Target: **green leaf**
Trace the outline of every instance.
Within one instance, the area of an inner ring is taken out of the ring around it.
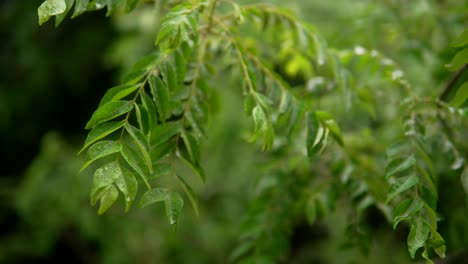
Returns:
[[[163,54],[157,51],[155,51],[141,58],[135,63],[133,65],[130,72],[147,71],[159,65],[163,58]]]
[[[120,177],[121,173],[121,170],[119,165],[115,162],[111,162],[104,165],[100,168],[95,171],[93,182],[93,189],[98,189],[105,186],[110,185],[116,178]]]
[[[255,99],[254,99],[252,94],[250,93],[248,93],[245,98],[244,101],[244,111],[246,115],[247,116],[251,116],[253,112],[253,110],[256,105]]]
[[[80,172],[84,170],[87,167],[93,162],[96,161],[96,160],[114,153],[120,152],[123,146],[119,143],[121,142],[113,141],[100,141],[102,142],[98,142],[90,147],[87,153],[87,157],[86,158],[87,162],[81,167]]]
[[[183,140],[186,152],[188,153],[188,158],[187,156],[183,150],[181,151],[182,157],[185,161],[187,161],[192,168],[201,179],[204,183],[206,180],[204,171],[202,168],[200,164],[200,150],[199,143],[195,137],[189,132],[182,130],[181,136]]]
[[[197,197],[195,193],[191,187],[183,178],[178,175],[177,174],[177,178],[189,200],[191,204],[196,215],[197,216],[199,216],[199,211],[198,206]]]
[[[46,0],[46,1],[42,3],[40,7],[38,9],[39,25],[41,25],[50,19],[51,16],[58,15],[66,11],[67,6],[65,0]]]
[[[157,125],[158,120],[157,115],[157,111],[154,103],[150,96],[145,92],[143,90],[140,94],[144,108],[145,108],[148,116],[149,125],[148,136],[147,138],[149,139],[150,132],[151,132],[153,128]]]
[[[122,155],[129,165],[140,175],[147,186],[150,189],[150,185],[148,181],[148,177],[149,173],[148,172],[147,167],[144,166],[145,162],[145,159],[142,154],[136,151],[125,145],[124,144],[121,153]]]
[[[104,194],[108,192],[108,189],[113,185],[108,185],[106,186],[93,191],[90,196],[90,202],[91,206],[94,206],[97,202]]]
[[[175,68],[170,61],[167,61],[164,65],[164,74],[163,76],[166,83],[168,89],[172,91],[177,91],[179,86]]]
[[[467,196],[468,194],[468,169],[466,166],[461,175],[461,182],[464,190],[466,194]]]
[[[105,93],[100,102],[99,107],[109,102],[116,101],[122,99],[136,91],[140,86],[140,84],[125,84],[114,87],[111,88]]]
[[[457,91],[454,97],[451,102],[454,106],[459,107],[468,99],[468,82],[464,82],[457,90]]]
[[[89,132],[84,145],[82,149],[78,152],[80,153],[92,144],[97,141],[116,131],[118,129],[124,126],[125,122],[124,120],[120,121],[117,121],[101,124],[95,127]]]
[[[468,63],[468,47],[465,48],[458,52],[456,54],[452,60],[448,66],[447,64],[448,69],[452,71],[455,71],[459,69]]]
[[[170,140],[160,144],[152,148],[150,153],[153,163],[157,162],[168,155],[174,152],[176,147],[176,140],[174,139],[175,140]]]
[[[87,10],[87,7],[89,3],[89,0],[75,0],[76,3],[75,4],[74,11],[71,18],[74,18],[78,16]]]
[[[264,110],[260,105],[256,105],[252,111],[252,115],[254,120],[255,126],[255,133],[256,135],[260,134],[266,130],[268,126],[268,122],[266,114]]]
[[[464,46],[468,44],[468,29],[465,29],[460,35],[452,44],[453,47],[460,47]]]
[[[417,212],[423,208],[424,204],[424,203],[421,199],[417,198],[413,200],[413,199],[409,198],[409,199],[402,201],[395,209],[393,213],[393,227],[395,230],[398,224],[398,223],[411,217]]]
[[[165,122],[167,115],[169,107],[169,91],[167,87],[163,81],[158,77],[154,75],[150,75],[149,78],[149,82],[153,99],[156,105],[157,110],[160,118],[159,120],[162,122]]]
[[[405,159],[401,158],[398,158],[390,161],[387,166],[385,170],[385,177],[387,178],[391,176],[404,171],[412,167],[416,162],[414,155],[411,155]]]
[[[308,157],[311,158],[319,151],[319,143],[322,137],[325,133],[325,129],[321,126],[318,118],[316,112],[312,112],[307,115],[307,140],[306,138],[307,151]]]
[[[155,188],[145,192],[142,197],[139,204],[142,208],[154,203],[164,201],[169,194],[168,190],[166,189],[159,188]]]
[[[66,8],[65,11],[57,15],[56,16],[55,22],[55,26],[58,27],[66,16],[68,12],[69,12],[73,5],[75,0],[65,0],[66,4]]]
[[[338,125],[331,114],[323,111],[317,111],[317,116],[330,131],[331,135],[340,146],[344,146],[344,143],[342,137],[341,131]]]
[[[136,128],[128,123],[126,123],[125,126],[126,131],[127,131],[134,140],[143,157],[148,170],[151,174],[153,173],[152,162],[149,153],[149,144],[144,136],[141,132],[141,131]]]
[[[141,69],[143,70],[138,70],[132,71],[125,75],[123,77],[121,81],[124,84],[135,84],[141,81],[146,74],[148,73],[147,69]]]
[[[173,169],[171,165],[166,163],[156,163],[153,165],[154,171],[154,172],[151,178],[152,179],[158,178],[167,175],[171,174],[173,171]]]
[[[408,250],[410,253],[412,259],[414,259],[416,251],[420,248],[424,246],[427,239],[428,239],[430,231],[429,227],[426,225],[421,221],[417,221],[416,223],[412,224],[410,232],[408,236],[407,245],[408,243]]]
[[[292,105],[288,118],[287,133],[288,137],[290,137],[298,126],[299,122],[304,114],[305,112],[305,108],[302,104],[298,103]]]
[[[144,106],[136,103],[134,103],[135,114],[136,116],[139,128],[142,134],[146,135],[145,136],[145,138],[148,132],[149,134],[150,128],[148,112]]]
[[[182,198],[178,193],[174,192],[170,192],[165,198],[166,214],[168,218],[170,224],[173,226],[174,230],[176,229],[179,216],[183,208],[184,202]]]
[[[126,205],[125,210],[127,213],[134,199],[135,199],[138,187],[138,183],[133,173],[121,166],[120,167],[122,172],[119,177],[115,179],[115,183],[120,190],[124,195]]]
[[[178,71],[176,72],[178,79],[178,80],[181,84],[183,82],[186,74],[187,69],[187,65],[184,57],[181,50],[177,50],[174,55],[175,67],[175,69]]]
[[[137,5],[138,5],[140,0],[126,0],[125,11],[128,13],[135,9]]]
[[[265,111],[268,112],[270,111],[270,106],[272,103],[272,102],[269,98],[262,94],[254,91],[252,91],[253,96],[258,104],[262,106]]]
[[[86,125],[85,129],[89,129],[93,128],[97,125],[105,122],[124,114],[128,112],[133,109],[133,104],[129,101],[117,101],[113,102],[110,102],[98,108],[93,114],[91,118]]]
[[[181,131],[181,126],[179,122],[167,122],[162,124],[161,124],[154,128],[153,128],[150,139],[150,143],[152,148],[167,141]]]
[[[93,179],[93,185],[91,193],[91,204],[94,205],[99,198],[106,192],[102,192],[102,190],[112,184],[116,178],[120,177],[121,173],[121,169],[116,162],[111,162],[104,165],[95,171]]]
[[[404,155],[404,151],[405,152],[409,149],[409,145],[407,142],[402,140],[393,144],[388,148],[386,152],[388,160],[389,159],[393,159],[397,156],[399,156]]]
[[[118,197],[118,191],[112,184],[107,190],[101,197],[100,202],[100,206],[98,210],[98,215],[101,215],[107,211],[114,203]]]
[[[389,202],[398,195],[403,192],[409,189],[415,185],[419,182],[419,178],[417,176],[413,175],[409,176],[396,179],[396,180],[391,186],[389,192],[388,190],[387,199],[387,203]]]

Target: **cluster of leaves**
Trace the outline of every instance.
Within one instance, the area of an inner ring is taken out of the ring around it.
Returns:
[[[138,194],[138,187],[143,183],[148,189],[142,195],[138,204],[143,207],[158,202],[164,202],[169,223],[175,227],[185,202],[176,190],[159,185],[162,176],[172,175],[186,194],[194,209],[198,211],[195,193],[185,179],[179,175],[175,167],[177,160],[185,162],[201,180],[206,181],[200,155],[200,145],[206,136],[204,130],[210,111],[211,99],[216,87],[209,85],[209,76],[217,73],[210,63],[218,63],[241,76],[244,96],[244,110],[255,125],[249,141],[261,141],[261,148],[285,157],[300,154],[299,159],[314,163],[318,154],[323,152],[331,137],[340,147],[345,148],[345,142],[334,116],[313,104],[314,86],[304,89],[293,89],[276,70],[272,62],[261,59],[265,52],[237,30],[247,21],[262,33],[274,32],[282,40],[279,55],[280,60],[285,61],[286,72],[291,74],[302,73],[313,75],[332,89],[339,87],[347,104],[356,97],[372,117],[377,115],[376,92],[372,93],[359,74],[346,69],[355,64],[362,68],[378,68],[382,74],[376,79],[390,86],[402,87],[409,99],[403,104],[401,116],[405,116],[405,138],[387,151],[388,161],[385,171],[385,179],[389,185],[386,200],[380,203],[377,195],[367,194],[357,208],[362,211],[373,203],[389,210],[384,203],[393,208],[393,227],[405,219],[412,226],[408,238],[408,248],[412,259],[419,248],[424,247],[423,257],[430,261],[430,249],[443,258],[445,254],[445,242],[437,230],[437,177],[431,160],[425,132],[425,122],[432,115],[451,108],[439,100],[429,100],[435,108],[419,110],[418,106],[426,101],[414,95],[411,87],[395,64],[375,51],[368,52],[359,47],[353,51],[335,51],[328,48],[313,26],[301,22],[289,11],[266,5],[252,5],[240,6],[233,2],[221,3],[214,1],[196,1],[192,4],[165,3],[171,7],[159,23],[159,34],[155,38],[156,51],[139,60],[122,80],[121,84],[108,90],[86,126],[90,131],[81,152],[87,150],[87,161],[82,170],[98,160],[102,164],[95,170],[91,198],[92,205],[100,201],[99,215],[113,206],[121,191],[128,211]],[[282,258],[287,253],[276,251],[279,242],[286,243],[297,215],[304,211],[311,223],[316,220],[324,203],[323,193],[306,192],[305,196],[297,190],[304,186],[300,179],[310,171],[301,172],[297,179],[293,178],[296,168],[285,171],[281,168],[274,170],[270,179],[276,183],[261,190],[256,204],[246,222],[247,230],[243,236],[246,240],[233,255],[235,259],[249,252],[255,252],[249,261],[274,261]],[[56,15],[57,26],[75,4],[73,17],[85,12],[107,7],[108,14],[123,7],[127,13],[136,8],[140,0],[102,1],[46,0],[39,8],[39,24]],[[463,48],[450,63],[452,70],[467,66],[467,35],[465,31],[454,46]],[[457,91],[451,103],[457,108],[467,100],[466,81]],[[350,171],[343,169],[350,192],[361,194],[360,181],[349,180]],[[277,218],[278,222],[264,223]],[[464,184],[468,174],[465,169]]]

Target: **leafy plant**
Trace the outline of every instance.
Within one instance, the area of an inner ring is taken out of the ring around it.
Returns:
[[[155,6],[163,16],[159,21],[158,34],[153,37],[155,46],[153,51],[136,62],[118,85],[107,90],[86,126],[90,131],[80,152],[86,151],[87,160],[82,170],[96,162],[99,166],[94,173],[90,204],[100,203],[98,214],[104,214],[122,193],[127,212],[143,187],[139,205],[143,207],[163,201],[169,222],[175,229],[185,202],[178,190],[182,190],[198,215],[197,197],[191,186],[180,172],[179,164],[184,162],[204,183],[206,179],[200,147],[207,136],[205,131],[210,116],[215,110],[217,94],[224,84],[213,82],[215,75],[234,76],[240,79],[237,92],[244,95],[244,112],[253,122],[253,131],[246,134],[246,139],[260,145],[268,161],[256,191],[258,195],[245,222],[239,246],[233,253],[232,260],[242,259],[246,263],[271,263],[287,257],[287,242],[294,224],[304,217],[312,224],[335,209],[338,197],[349,196],[358,223],[366,209],[377,207],[396,228],[404,220],[410,227],[407,244],[410,256],[414,259],[418,250],[424,248],[422,255],[429,263],[434,252],[443,259],[446,250],[445,241],[438,231],[438,211],[437,206],[439,177],[430,150],[441,146],[436,139],[441,137],[462,167],[466,158],[466,145],[462,144],[463,133],[455,129],[466,124],[467,111],[463,107],[468,96],[467,83],[456,84],[468,66],[466,30],[453,45],[460,49],[447,68],[458,71],[441,96],[420,96],[405,77],[404,72],[395,62],[376,51],[357,47],[352,50],[337,50],[330,48],[314,26],[299,20],[293,13],[272,5],[258,4],[240,5],[232,1],[201,1],[161,1]],[[107,15],[127,13],[149,2],[135,0],[46,0],[38,9],[40,25],[54,16],[58,26],[73,8],[72,18],[89,11],[107,8]],[[403,122],[392,127],[391,133],[373,141],[377,148],[364,151],[366,142],[358,141],[360,135],[351,127],[343,128],[337,114],[352,108],[363,108],[362,115],[390,123],[398,117]],[[310,80],[305,86],[293,87],[287,79],[302,76]],[[161,185],[164,177],[172,177],[179,187]],[[340,94],[339,106],[333,101],[327,101],[327,95]],[[467,191],[467,170],[464,164],[462,183]]]

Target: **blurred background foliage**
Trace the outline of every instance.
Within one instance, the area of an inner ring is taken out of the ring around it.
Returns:
[[[342,103],[343,95],[329,87],[320,87],[320,81],[297,60],[269,54],[287,80],[295,86],[307,86],[322,108],[333,112],[345,134],[349,154],[368,170],[360,176],[367,179],[364,187],[358,184],[355,193],[340,193],[340,182],[326,182],[331,171],[346,177],[346,164],[341,163],[343,153],[332,149],[323,154],[322,161],[313,163],[315,178],[291,180],[291,176],[280,172],[268,178],[288,188],[289,197],[275,197],[275,192],[262,192],[272,183],[262,182],[262,175],[271,171],[265,158],[281,157],[273,152],[266,154],[244,140],[245,131],[251,126],[242,112],[242,95],[235,88],[239,81],[237,76],[217,76],[211,84],[219,87],[218,106],[209,123],[208,140],[203,147],[203,158],[208,177],[207,183],[203,185],[196,180],[190,181],[200,197],[200,217],[196,217],[190,208],[184,209],[178,231],[174,233],[167,223],[161,205],[141,209],[135,208],[125,215],[120,203],[100,218],[89,204],[92,177],[90,170],[77,174],[83,160],[76,154],[85,136],[84,125],[103,95],[137,59],[152,49],[160,17],[152,7],[143,5],[129,15],[116,15],[106,19],[104,11],[87,13],[74,19],[67,19],[56,29],[51,22],[39,27],[37,21],[37,9],[42,0],[20,1],[9,0],[0,2],[0,133],[3,140],[0,186],[0,263],[227,263],[238,245],[242,225],[258,215],[270,218],[261,201],[277,201],[284,207],[291,223],[280,222],[276,239],[263,238],[264,249],[275,249],[282,263],[411,263],[406,248],[407,226],[393,231],[382,211],[373,206],[358,213],[352,208],[366,203],[365,197],[360,197],[359,188],[369,189],[376,196],[383,190],[377,176],[365,174],[381,172],[378,167],[385,162],[385,143],[402,132],[388,124],[397,123],[398,93],[382,83],[371,63],[355,61],[347,65],[355,78],[365,80],[362,97],[371,97],[351,106]],[[363,50],[369,54],[374,50],[398,64],[413,87],[420,95],[435,96],[440,94],[453,74],[444,67],[457,51],[449,46],[468,24],[468,2],[461,0],[387,0],[279,1],[271,2],[292,10],[301,18],[313,24],[322,35],[330,48],[357,53]],[[448,263],[462,263],[468,249],[468,202],[460,184],[460,170],[450,170],[446,165],[447,155],[442,144],[433,146],[433,158],[440,177],[440,191],[441,233],[447,241]],[[329,212],[327,206],[304,217],[296,208],[306,202],[301,190],[313,180],[318,182],[310,192],[316,193],[319,201],[337,200],[335,208]],[[304,170],[311,165],[302,165],[292,156],[286,161],[280,159],[276,162],[293,164]],[[371,95],[364,92],[367,88],[380,91]],[[305,219],[315,217],[319,219],[311,225]],[[335,189],[322,188],[325,184],[334,185]],[[438,137],[434,130],[429,136]],[[283,230],[282,224],[292,228]]]

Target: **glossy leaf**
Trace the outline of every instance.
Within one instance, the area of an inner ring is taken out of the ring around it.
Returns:
[[[157,115],[157,111],[154,103],[150,96],[145,92],[140,93],[140,94],[142,101],[142,103],[146,111],[148,118],[148,124],[150,129],[148,131],[148,137],[147,137],[149,140],[149,135],[151,131],[157,124],[158,120]]]
[[[130,12],[135,9],[138,4],[140,0],[126,0],[125,10],[126,12]]]
[[[338,125],[331,114],[323,111],[317,111],[317,115],[318,117],[322,122],[330,131],[331,135],[340,146],[344,146],[344,143],[342,137],[341,131]]]
[[[179,86],[175,68],[173,64],[169,61],[167,61],[164,65],[164,80],[166,84],[168,89],[173,92],[179,90],[178,88]]]
[[[184,204],[184,202],[182,198],[178,193],[174,192],[169,192],[165,197],[166,214],[168,218],[170,224],[173,226],[174,230],[176,229],[178,221],[179,216],[183,208]]]
[[[398,223],[411,217],[416,213],[423,208],[424,204],[422,200],[418,198],[414,199],[409,198],[409,199],[402,201],[395,209],[393,213],[393,227],[395,230],[398,224]]]
[[[190,133],[182,130],[181,136],[184,143],[185,148],[179,149],[182,157],[192,168],[201,179],[204,183],[206,180],[205,173],[200,164],[200,150],[199,143],[195,137]]]
[[[153,163],[157,162],[167,156],[174,152],[176,148],[176,140],[170,140],[156,146],[151,149],[150,155],[152,159]]]
[[[417,221],[416,223],[412,224],[410,232],[408,236],[407,245],[408,243],[408,251],[410,252],[410,256],[414,259],[416,251],[420,248],[424,246],[427,239],[428,239],[430,231],[429,227],[426,225],[421,221]]]
[[[455,106],[458,107],[460,107],[468,98],[468,81],[466,82],[465,82],[459,87],[458,88],[456,93],[451,103]]]
[[[308,157],[310,158],[314,157],[317,152],[319,151],[319,147],[318,144],[324,134],[324,129],[321,125],[317,116],[315,112],[312,112],[307,115],[307,141],[306,139],[307,151]]]
[[[119,143],[121,142],[113,141],[101,141],[91,146],[88,150],[86,158],[87,162],[83,165],[80,171],[82,171],[87,167],[93,162],[96,161],[96,160],[114,153],[120,152],[123,146]]]
[[[153,165],[154,171],[153,176],[152,174],[152,179],[162,177],[171,174],[173,171],[173,169],[171,165],[166,163],[157,163]]]
[[[164,82],[158,77],[154,75],[150,75],[149,78],[149,82],[153,99],[156,105],[156,108],[158,112],[160,118],[158,119],[162,122],[165,122],[167,115],[169,107],[169,92],[168,88]]]
[[[132,202],[135,198],[137,193],[138,185],[137,181],[133,173],[121,166],[120,167],[122,172],[119,177],[115,179],[115,183],[119,190],[123,193],[125,200],[126,205],[125,210],[127,212],[131,206]]]
[[[66,4],[65,0],[45,0],[38,9],[39,25],[41,25],[50,19],[50,17],[61,14],[61,13],[65,12],[67,7]]]
[[[133,71],[132,71],[125,75],[123,77],[121,81],[124,85],[125,84],[131,85],[139,83],[145,76],[148,72],[147,69],[141,69]]]
[[[139,204],[142,208],[154,203],[159,202],[165,201],[165,200],[169,193],[167,189],[158,188],[154,188],[145,192],[142,197]]]
[[[397,156],[401,156],[409,149],[409,145],[408,142],[404,141],[400,141],[393,144],[388,148],[386,152],[388,160],[389,159],[393,159],[397,157]]]
[[[247,116],[251,116],[253,112],[253,110],[256,105],[255,99],[251,93],[248,93],[245,98],[244,101],[244,111]]]
[[[130,72],[147,71],[159,65],[163,58],[163,54],[159,52],[153,52],[141,58],[135,63],[133,65]]]
[[[98,125],[95,127],[89,132],[84,145],[82,149],[81,149],[79,153],[81,153],[81,152],[92,144],[101,139],[114,132],[118,129],[124,126],[125,122],[126,121],[115,121],[113,122],[109,122],[102,124]]]
[[[385,173],[385,177],[387,177],[387,178],[396,174],[404,171],[412,167],[416,162],[414,155],[411,155],[405,159],[401,158],[395,159],[390,161],[386,168]]]
[[[387,203],[389,202],[398,195],[414,186],[419,182],[419,178],[417,176],[413,175],[396,179],[394,183],[391,186],[389,192],[388,190],[387,199]]]
[[[98,214],[101,215],[104,213],[114,204],[118,197],[118,191],[115,186],[111,185],[103,195],[101,196],[100,201],[100,206],[98,210]]]
[[[126,113],[133,109],[133,104],[129,101],[117,101],[113,102],[110,102],[98,108],[94,113],[91,118],[86,125],[85,129],[90,129],[101,123],[103,123]]]
[[[465,47],[465,48],[455,54],[454,58],[452,60],[448,66],[447,64],[448,69],[454,71],[458,70],[466,64],[468,63],[468,47]]]
[[[181,50],[180,52],[180,49],[174,53],[174,55],[175,67],[178,81],[181,83],[183,82],[186,74],[187,69],[187,65],[184,57]]]
[[[126,130],[134,140],[144,159],[146,165],[150,173],[153,173],[152,164],[151,159],[149,153],[150,147],[149,149],[149,144],[146,139],[144,135],[142,134],[140,130],[139,130],[133,126],[127,123],[126,125],[125,123],[125,128]]]
[[[121,170],[119,165],[115,162],[111,162],[102,166],[101,168],[97,169],[94,175],[93,186],[94,189],[98,189],[105,186],[110,185],[116,178],[120,177],[121,173]]]
[[[468,45],[468,29],[465,29],[457,39],[453,42],[452,46],[455,47],[462,47],[466,45]]]
[[[149,172],[147,167],[145,164],[145,159],[142,154],[124,145],[121,151],[121,153],[124,158],[127,162],[140,176],[148,187],[150,186],[148,182],[148,178]]]
[[[272,103],[272,101],[267,97],[261,93],[253,91],[253,93],[252,91],[253,96],[258,104],[267,112],[271,111],[270,110],[270,106]]]
[[[157,127],[153,128],[150,140],[151,147],[153,148],[158,145],[165,142],[174,136],[181,131],[181,126],[179,122],[169,122],[158,125]]]
[[[111,88],[105,93],[100,102],[99,107],[104,105],[108,103],[108,102],[117,101],[124,98],[129,95],[136,91],[140,86],[140,84],[125,84],[114,87]]]
[[[66,6],[66,7],[65,11],[61,13],[56,15],[55,24],[56,27],[58,27],[66,16],[71,9],[75,1],[76,0],[65,0]]]
[[[196,215],[199,216],[199,211],[198,206],[197,197],[195,193],[191,187],[183,178],[178,175],[177,174],[177,178],[189,200],[191,204]]]
[[[89,3],[89,0],[75,0],[75,4],[74,11],[71,18],[74,18],[81,14],[87,10],[87,7]]]
[[[136,103],[134,103],[134,107],[135,113],[137,120],[139,129],[144,136],[146,137],[146,135],[150,130],[149,118],[147,110],[141,105]]]

